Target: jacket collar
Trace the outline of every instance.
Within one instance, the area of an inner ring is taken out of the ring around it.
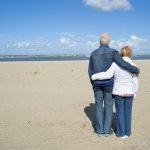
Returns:
[[[109,45],[107,45],[103,44],[104,45],[100,45],[99,49],[101,47],[108,47],[109,49]]]
[[[126,56],[124,56],[123,59],[130,62],[131,60],[132,62],[131,58],[130,58]]]
[[[123,56],[124,59],[130,59],[130,60],[132,59],[126,56]]]

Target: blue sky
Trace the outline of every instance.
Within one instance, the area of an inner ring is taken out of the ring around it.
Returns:
[[[89,54],[93,50],[98,47],[100,34],[106,32],[110,33],[112,39],[111,46],[119,50],[122,46],[126,45],[130,45],[133,49],[135,53],[150,53],[150,29],[149,31],[150,23],[149,19],[150,11],[149,7],[150,5],[150,0],[143,0],[103,0],[0,0],[0,54],[52,54],[57,53],[62,54],[71,53],[82,53]]]

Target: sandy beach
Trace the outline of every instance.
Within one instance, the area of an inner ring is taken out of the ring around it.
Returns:
[[[141,60],[135,61],[142,71],[139,78],[140,85],[140,89],[136,99],[135,98],[133,109],[133,131],[132,135],[129,139],[125,140],[118,139],[114,134],[109,137],[99,137],[93,133],[93,129],[92,122],[94,122],[94,100],[93,93],[87,74],[88,61],[77,61],[55,62],[1,62],[0,65],[0,150],[148,150],[150,146],[150,72],[149,68],[150,64],[150,60]]]

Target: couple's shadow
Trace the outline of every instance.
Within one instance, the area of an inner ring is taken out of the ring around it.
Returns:
[[[87,116],[91,122],[92,125],[95,132],[96,119],[95,116],[95,104],[94,103],[90,103],[88,107],[87,105],[84,109],[84,111]],[[112,121],[112,129],[116,134],[116,113],[113,112]]]

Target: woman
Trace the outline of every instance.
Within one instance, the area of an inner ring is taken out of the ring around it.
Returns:
[[[113,93],[115,101],[116,114],[117,122],[117,136],[123,139],[124,139],[128,138],[131,134],[131,122],[132,110],[132,106],[133,100],[138,90],[138,78],[127,71],[120,67],[115,63],[113,62],[110,68],[105,72],[103,72],[92,75],[92,80],[103,80],[112,78],[114,75],[114,80]],[[132,61],[131,59],[132,55],[132,51],[130,47],[128,46],[124,47],[123,47],[121,51],[121,56],[122,56],[124,60],[133,65],[135,65]]]

